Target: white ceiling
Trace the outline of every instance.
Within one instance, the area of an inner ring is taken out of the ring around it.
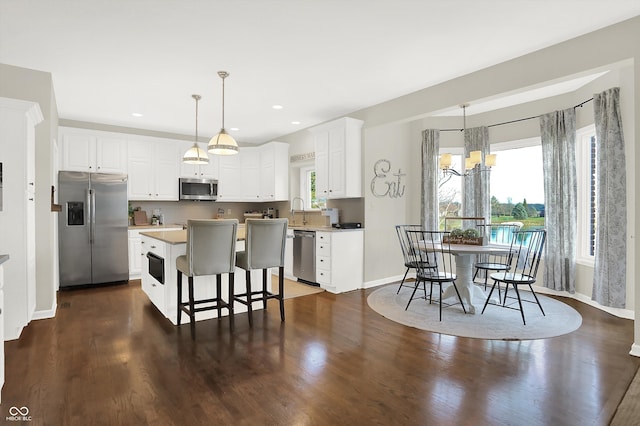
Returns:
[[[293,132],[522,55],[640,14],[640,0],[392,0],[127,0],[0,0],[0,63],[51,72],[60,118],[190,135],[195,133],[195,104],[191,94],[200,94],[199,115],[199,135],[208,137],[218,133],[221,123],[221,81],[216,72],[223,69],[231,73],[225,82],[225,128],[241,143],[262,143]],[[281,110],[271,109],[275,103],[284,106]],[[132,117],[133,112],[142,113],[143,117]],[[521,102],[517,97],[507,102]]]

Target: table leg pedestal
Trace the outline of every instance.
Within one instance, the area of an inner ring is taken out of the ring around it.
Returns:
[[[473,300],[481,307],[487,298],[487,294],[480,288],[473,283],[473,261],[474,255],[465,255],[455,254],[456,264],[456,276],[457,274],[456,284],[467,313],[476,314],[476,307]],[[443,300],[453,297],[457,300],[457,296],[453,285],[446,288],[442,296]],[[492,295],[492,302],[499,303],[498,298]]]

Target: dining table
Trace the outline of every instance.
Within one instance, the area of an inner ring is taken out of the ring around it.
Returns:
[[[510,245],[495,244],[477,245],[455,244],[450,244],[450,252],[455,257],[456,273],[456,284],[462,300],[468,313],[472,314],[476,314],[476,307],[474,303],[483,305],[487,298],[486,292],[473,281],[473,271],[475,255],[505,255],[509,253],[511,249]],[[457,297],[454,286],[452,285],[445,289],[441,297],[444,300],[453,297]],[[429,247],[425,244],[424,248],[426,251],[441,250],[440,244]],[[498,297],[492,296],[491,302],[499,303]]]

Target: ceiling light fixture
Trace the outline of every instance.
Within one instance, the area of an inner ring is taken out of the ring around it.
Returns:
[[[214,136],[209,142],[208,147],[208,152],[217,155],[233,155],[238,153],[238,146],[236,141],[228,134],[226,132],[224,128],[224,79],[229,76],[229,73],[225,71],[219,71],[218,74],[222,80],[222,127],[218,135]]]
[[[272,106],[272,108],[276,110],[280,110],[284,108],[283,107],[282,105],[276,105],[278,104]]]
[[[492,166],[495,166],[497,157],[496,154],[489,154],[485,155],[485,160],[483,165],[481,151],[471,151],[469,157],[465,159],[465,170],[463,174],[451,168],[452,162],[452,154],[446,153],[441,155],[438,162],[438,166],[442,171],[443,175],[468,176],[483,172],[489,172]],[[463,109],[463,139],[466,132],[466,110],[467,104],[460,105]]]
[[[183,157],[183,162],[189,164],[209,164],[209,159],[207,153],[203,149],[198,146],[198,102],[201,98],[201,96],[193,93],[192,97],[195,101],[196,105],[195,114],[195,136],[194,145],[186,151]]]

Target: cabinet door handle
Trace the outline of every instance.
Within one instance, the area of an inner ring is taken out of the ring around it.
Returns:
[[[30,187],[31,186],[34,186],[34,182],[29,182]]]

